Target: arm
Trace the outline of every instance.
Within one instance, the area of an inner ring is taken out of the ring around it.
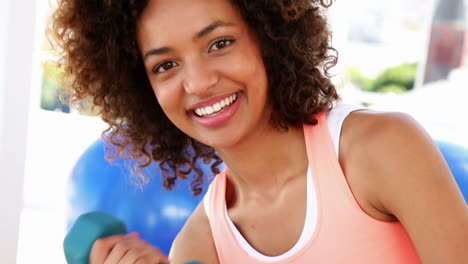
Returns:
[[[356,132],[351,137],[357,138],[355,148],[360,148],[352,163],[359,164],[359,171],[363,176],[349,179],[353,192],[363,194],[358,200],[363,201],[363,209],[372,215],[382,219],[398,219],[407,230],[420,256],[423,263],[468,263],[468,208],[444,159],[437,147],[429,136],[413,119],[406,115],[397,113],[381,114],[365,112],[355,114],[349,119],[354,119],[353,124],[362,123],[361,128],[350,130]],[[351,174],[356,174],[352,165],[350,167]]]
[[[180,264],[192,261],[198,261],[205,264],[219,264],[215,246],[213,240],[210,226],[204,208],[202,201],[198,206],[174,241],[170,253],[169,258],[171,264]]]

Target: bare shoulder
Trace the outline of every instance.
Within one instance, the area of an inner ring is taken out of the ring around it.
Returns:
[[[398,179],[399,175],[405,175],[413,170],[418,171],[422,166],[433,170],[438,169],[444,177],[453,178],[444,159],[437,146],[431,137],[421,125],[413,118],[407,114],[398,112],[381,112],[369,110],[362,110],[351,113],[344,123],[340,145],[340,151],[343,158],[359,159],[360,162],[352,164],[361,166],[368,164],[373,168],[367,168],[379,173],[371,179],[380,180],[404,180]],[[379,177],[379,175],[386,175],[386,173],[397,173],[389,179]],[[424,173],[425,177],[430,177],[429,174]],[[413,179],[419,174],[414,174]]]
[[[407,191],[413,193],[425,185],[434,184],[433,188],[442,187],[435,184],[443,182],[450,187],[449,190],[455,193],[458,191],[456,184],[446,163],[435,142],[420,124],[410,116],[404,113],[394,112],[381,112],[369,110],[352,112],[344,122],[340,146],[340,161],[343,161],[344,169],[350,183],[358,195],[365,194],[368,201],[381,212],[396,216],[398,212],[396,201],[397,197]]]
[[[352,113],[346,120],[343,126],[340,148],[340,161],[348,179],[350,187],[363,208],[370,214],[385,219],[385,216],[401,222],[408,232],[416,247],[424,263],[468,263],[468,252],[466,248],[468,241],[468,208],[446,163],[436,144],[420,124],[407,114],[401,113],[387,113],[364,110]]]
[[[381,141],[382,137],[393,137],[405,139],[409,136],[416,136],[414,135],[405,135],[408,132],[418,133],[418,137],[425,133],[424,137],[428,137],[427,134],[417,121],[407,114],[398,112],[383,112],[371,110],[361,110],[353,112],[345,119],[343,133],[346,136],[352,136],[353,141],[358,140],[358,144],[367,143],[372,144]]]
[[[385,221],[395,221],[396,219],[393,213],[383,202],[380,198],[381,192],[381,186],[385,184],[385,175],[380,171],[381,167],[389,167],[392,157],[401,155],[399,152],[408,150],[407,145],[403,142],[410,137],[416,137],[420,138],[420,135],[415,135],[411,136],[406,132],[410,131],[417,134],[424,134],[422,130],[411,117],[403,113],[387,112],[381,112],[370,110],[360,110],[351,113],[344,121],[341,135],[339,159],[351,189],[357,201],[363,210],[372,217]],[[421,130],[416,133],[416,130]]]
[[[203,263],[211,263],[215,264],[219,263],[213,239],[211,234],[211,230],[207,216],[202,202],[201,202],[188,220],[174,241],[171,250],[169,258],[170,258],[171,264],[181,264],[192,261],[197,261]]]

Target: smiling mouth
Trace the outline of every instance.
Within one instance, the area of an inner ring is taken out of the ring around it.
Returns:
[[[207,117],[214,116],[227,108],[235,102],[238,98],[238,93],[234,93],[234,94],[219,101],[210,106],[208,106],[197,108],[193,110],[195,114],[199,117]]]

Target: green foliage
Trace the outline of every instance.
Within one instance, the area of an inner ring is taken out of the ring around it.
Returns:
[[[384,93],[388,93],[390,92],[399,94],[407,91],[412,89],[414,85],[416,77],[417,69],[417,63],[403,63],[403,64],[390,68],[381,73],[377,78],[373,79],[367,77],[362,74],[359,69],[355,68],[350,68],[347,70],[347,74],[350,81],[360,87],[363,91],[368,91]]]
[[[41,108],[45,110],[54,111],[58,111],[66,113],[70,113],[70,106],[64,102],[60,101],[61,94],[63,90],[60,84],[63,74],[63,70],[57,67],[54,62],[46,62],[42,64],[43,75],[42,81],[41,104]],[[83,115],[94,116],[98,114],[90,105],[87,101],[83,100],[76,107],[80,114]],[[64,97],[65,101],[67,100],[67,97]]]
[[[60,83],[60,77],[62,74],[63,70],[56,67],[54,63],[50,62],[45,62],[42,66],[43,74],[42,83],[41,104],[41,108],[46,110],[55,111],[69,112],[70,108],[66,105],[59,101],[59,97],[62,90]]]
[[[377,77],[374,83],[374,91],[380,92],[384,87],[391,85],[400,86],[407,91],[412,89],[414,85],[416,76],[417,68],[417,63],[403,63],[401,65],[387,69],[381,74]]]
[[[352,67],[347,69],[347,75],[351,82],[355,84],[361,88],[363,90],[368,91],[372,91],[373,84],[374,80],[365,76],[361,73],[360,69],[356,67]]]

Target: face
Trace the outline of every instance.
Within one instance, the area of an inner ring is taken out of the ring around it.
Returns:
[[[215,148],[227,148],[251,140],[255,135],[268,128],[269,111],[267,105],[267,77],[257,40],[239,13],[228,0],[150,0],[137,25],[137,40],[144,62],[147,74],[158,101],[168,118],[182,131],[196,140]]]

